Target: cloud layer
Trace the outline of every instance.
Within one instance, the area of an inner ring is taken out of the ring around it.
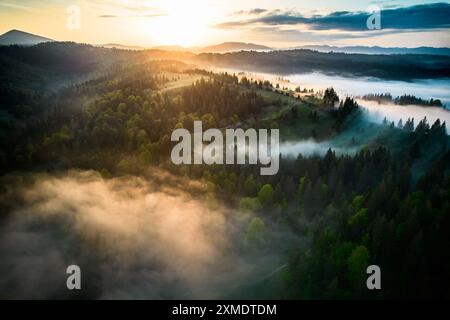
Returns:
[[[359,12],[339,11],[333,12],[327,15],[319,15],[307,16],[291,11],[279,12],[275,11],[256,18],[241,20],[236,20],[222,23],[216,26],[222,28],[228,28],[257,25],[267,25],[271,26],[288,25],[303,25],[313,30],[331,30],[362,31],[367,30],[366,22],[368,18],[372,13],[368,12]],[[412,6],[408,7],[390,8],[381,11],[382,25],[382,29],[419,29],[431,29],[446,28],[450,27],[450,23],[448,18],[450,14],[450,4],[446,3],[432,3]]]

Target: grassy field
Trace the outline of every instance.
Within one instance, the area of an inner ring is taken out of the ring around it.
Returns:
[[[203,77],[204,79],[204,76],[200,75],[191,75],[183,74],[179,73],[181,74],[171,74],[167,76],[174,76],[178,77],[179,75],[180,79],[178,80],[169,82],[165,87],[161,89],[161,92],[164,93],[170,91],[176,91],[177,89],[181,89],[184,87],[189,86],[199,80]]]
[[[280,137],[282,141],[305,139],[313,137],[318,141],[326,139],[337,133],[333,127],[334,121],[320,106],[320,100],[313,97],[303,97],[300,99],[279,92],[260,89],[256,89],[257,93],[261,95],[268,102],[268,106],[264,108],[260,117],[260,121],[269,127],[280,129]],[[163,93],[170,93],[172,96],[178,94],[184,87],[188,86],[205,76],[199,75],[188,75],[180,73],[181,74],[166,74],[170,78],[180,78],[170,82],[160,91]],[[297,117],[293,120],[291,109],[297,108]],[[311,118],[312,112],[315,112],[316,116]],[[248,89],[242,88],[242,90],[250,90]]]
[[[271,105],[265,108],[261,116],[261,120],[269,123],[272,127],[276,127],[280,129],[280,137],[282,141],[296,140],[300,139],[313,137],[318,140],[320,140],[328,138],[336,133],[333,127],[334,121],[320,106],[316,98],[310,101],[300,100],[296,98],[271,91],[263,90],[258,91],[266,100],[271,101]],[[292,108],[297,108],[297,118],[293,119],[291,115]],[[312,112],[316,112],[317,117],[311,117]]]

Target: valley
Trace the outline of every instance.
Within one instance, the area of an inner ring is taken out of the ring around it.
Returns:
[[[0,287],[15,287],[13,291],[2,292],[2,298],[15,297],[105,299],[191,299],[214,298],[251,299],[378,299],[434,297],[446,296],[448,288],[440,286],[448,279],[449,256],[446,249],[449,224],[449,138],[447,131],[448,111],[443,108],[433,115],[434,107],[414,108],[398,106],[402,123],[385,107],[386,122],[373,116],[367,102],[356,98],[360,94],[379,93],[376,88],[396,89],[400,94],[412,92],[424,98],[438,98],[446,101],[447,80],[408,87],[407,82],[378,82],[372,87],[367,79],[361,92],[360,80],[314,74],[287,76],[280,73],[267,76],[218,69],[213,65],[196,64],[191,55],[160,51],[132,51],[101,48],[70,43],[51,43],[26,48],[0,47],[0,61],[4,61],[0,86],[2,94],[0,205],[1,232],[0,253],[9,264],[0,264],[0,273],[9,275],[0,281]],[[215,128],[222,131],[232,128],[267,130],[280,129],[280,163],[275,175],[260,175],[261,164],[175,164],[169,157],[176,143],[170,139],[175,129],[194,131],[196,121],[201,121],[205,130]],[[78,261],[89,282],[84,292],[68,292],[60,283],[59,269],[70,261]],[[365,287],[365,266],[378,263],[383,271],[383,291],[367,291]],[[30,281],[23,281],[23,251],[31,260],[40,259]],[[45,279],[48,274],[59,275],[49,282]],[[428,279],[416,284],[412,279]],[[414,125],[406,120],[415,116]],[[445,64],[439,74],[446,75]],[[45,290],[35,291],[45,283]]]

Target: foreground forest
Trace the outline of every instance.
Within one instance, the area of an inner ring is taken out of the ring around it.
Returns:
[[[428,123],[426,119],[405,119],[401,126],[387,121],[382,125],[369,123],[357,103],[352,98],[340,97],[330,88],[322,94],[303,95],[275,87],[269,82],[256,81],[230,74],[209,72],[171,57],[165,60],[145,53],[77,47],[85,55],[76,63],[60,53],[57,45],[44,54],[52,59],[36,64],[36,69],[51,61],[52,69],[30,70],[29,55],[22,53],[23,72],[17,72],[17,81],[1,80],[2,105],[1,114],[0,186],[1,230],[6,233],[15,214],[25,212],[24,204],[30,197],[18,187],[36,184],[42,173],[57,177],[73,170],[95,170],[105,182],[133,175],[149,181],[157,180],[160,189],[170,182],[159,178],[161,172],[185,181],[199,181],[202,187],[184,190],[211,209],[226,208],[225,219],[233,228],[228,245],[235,256],[255,263],[244,286],[232,286],[214,293],[223,298],[351,299],[448,298],[450,278],[450,152],[446,124],[439,121]],[[172,130],[183,127],[191,131],[195,120],[202,120],[205,128],[280,128],[282,142],[311,139],[319,142],[332,141],[339,136],[351,152],[337,153],[332,146],[323,154],[282,156],[279,174],[272,176],[259,176],[259,167],[247,165],[173,165],[170,159]],[[372,264],[379,265],[382,271],[382,290],[369,291],[366,287],[366,267]],[[96,274],[81,298],[98,298],[105,295],[102,283],[108,280]],[[0,283],[1,287],[16,285],[20,278],[7,276],[8,260],[0,262],[0,270],[6,275]],[[179,298],[184,296],[179,292],[161,290],[156,293],[138,292],[136,296]],[[49,84],[64,76],[63,84],[56,90],[47,90],[34,75],[46,78]],[[80,238],[94,253],[101,248],[101,233],[96,240]],[[8,49],[1,47],[3,71],[8,67]],[[3,244],[0,250],[6,258],[14,255]],[[45,226],[51,228],[61,223],[56,217]],[[62,293],[57,288],[46,293],[50,298]],[[12,293],[23,298],[27,290]],[[260,261],[267,261],[267,268],[257,266]],[[178,281],[164,285],[178,288]],[[186,297],[203,297],[199,292]],[[220,279],[222,270],[217,269],[216,277]],[[18,77],[31,77],[28,83]],[[92,264],[102,264],[94,258]],[[34,232],[41,232],[37,224]]]

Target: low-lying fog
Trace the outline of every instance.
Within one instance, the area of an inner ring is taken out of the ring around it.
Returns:
[[[379,103],[375,101],[370,101],[357,99],[358,104],[367,111],[366,116],[367,120],[378,123],[382,123],[385,117],[390,122],[394,121],[396,125],[401,118],[403,123],[403,125],[408,118],[414,118],[414,123],[416,127],[420,120],[426,117],[429,124],[432,125],[439,118],[441,122],[445,121],[448,134],[450,131],[450,111],[439,107],[426,107],[414,105],[398,105],[391,103]]]
[[[281,143],[280,148],[280,152],[282,156],[287,157],[292,157],[294,158],[301,154],[302,156],[306,157],[318,155],[319,156],[324,156],[328,151],[330,149],[338,155],[352,155],[358,152],[361,147],[361,145],[349,147],[340,146],[333,140],[318,142],[313,139],[309,139],[305,140],[295,141],[290,141]]]
[[[0,182],[9,188],[0,193],[0,203],[2,210],[0,229],[0,298],[69,298],[78,293],[66,290],[66,267],[72,264],[80,265],[82,272],[82,298],[137,298],[153,299],[168,298],[218,298],[226,296],[240,284],[257,279],[258,265],[272,266],[266,257],[252,261],[238,250],[232,240],[236,238],[234,223],[227,216],[227,209],[221,206],[208,206],[206,201],[194,198],[177,187],[170,187],[168,182],[156,184],[138,177],[128,177],[103,180],[97,172],[73,171],[60,176],[40,175],[3,177]],[[194,181],[182,181],[183,188],[191,190],[197,187]],[[245,221],[236,221],[235,225],[246,225]]]
[[[252,72],[229,68],[211,68],[216,72],[226,72],[244,75],[249,78],[261,80],[269,80],[274,84],[278,84],[282,87],[286,87],[292,90],[299,86],[303,89],[314,89],[314,91],[322,91],[329,87],[333,87],[342,97],[349,96],[362,96],[366,94],[377,94],[390,93],[394,97],[405,95],[412,95],[427,100],[432,99],[440,99],[447,108],[450,109],[450,79],[440,79],[418,80],[410,82],[387,80],[365,77],[345,77],[337,75],[329,75],[317,72],[301,74],[285,75],[257,72]]]
[[[320,73],[296,74],[295,75],[283,76],[275,74],[252,72],[244,72],[237,69],[217,69],[214,71],[224,71],[244,75],[249,78],[261,80],[268,80],[275,84],[294,90],[298,85],[302,89],[314,89],[315,92],[322,91],[329,87],[333,87],[342,100],[345,96],[358,97],[368,94],[378,94],[389,93],[394,97],[405,95],[412,95],[426,100],[433,99],[440,99],[442,103],[446,106],[446,109],[437,107],[426,107],[414,105],[405,105],[401,106],[393,103],[386,103],[380,104],[376,102],[357,99],[358,103],[369,112],[366,115],[366,120],[377,123],[382,123],[385,117],[396,124],[401,118],[404,122],[409,118],[414,118],[416,126],[425,116],[430,124],[434,123],[438,117],[441,121],[446,121],[447,127],[447,132],[450,132],[450,79],[426,80],[420,80],[412,82],[394,81],[363,77],[344,77],[336,75],[328,75]],[[305,147],[309,145],[309,142],[301,142]],[[319,150],[323,147],[319,145]]]
[[[320,73],[311,73],[307,74],[298,74],[283,77],[290,82],[299,85],[303,88],[314,88],[314,90],[323,90],[331,86],[340,94],[344,96],[361,96],[367,94],[373,94],[391,93],[394,98],[405,94],[411,95],[428,100],[432,98],[441,100],[443,104],[450,108],[450,79],[426,80],[419,80],[412,82],[396,81],[392,81],[373,78],[361,77],[345,77],[334,75],[327,75]]]

